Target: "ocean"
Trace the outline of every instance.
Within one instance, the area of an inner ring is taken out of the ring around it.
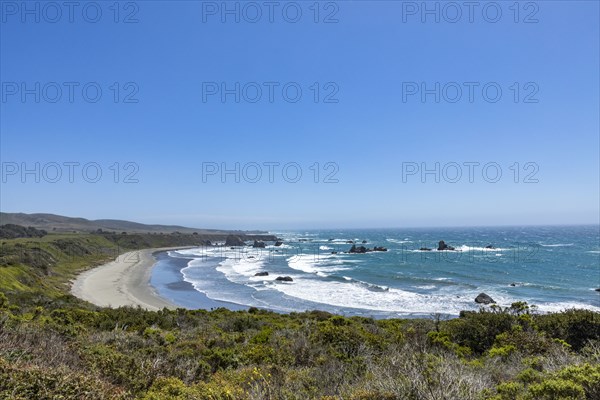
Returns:
[[[477,310],[481,306],[473,301],[479,293],[485,292],[503,307],[520,300],[536,306],[538,312],[552,312],[570,308],[585,308],[600,312],[600,271],[600,226],[501,227],[281,231],[272,233],[283,239],[284,244],[278,247],[269,242],[265,248],[205,247],[167,252],[160,255],[152,273],[151,283],[160,295],[185,308],[207,308],[226,307],[232,309],[255,307],[286,313],[310,310],[321,310],[349,316],[357,315],[378,318],[429,316],[436,313],[455,317],[463,310]],[[370,248],[381,246],[387,248],[387,252],[347,253],[353,244]],[[439,240],[456,249],[437,251]],[[278,276],[290,276],[293,282],[276,281]],[[268,272],[268,276],[254,276],[259,272]]]

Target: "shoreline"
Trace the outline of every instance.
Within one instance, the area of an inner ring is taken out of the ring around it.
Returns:
[[[153,268],[157,261],[154,254],[164,251],[190,248],[194,246],[179,247],[153,248],[133,251],[121,254],[114,260],[108,263],[84,272],[78,275],[73,282],[70,291],[74,296],[98,306],[103,307],[117,308],[123,306],[139,306],[145,310],[156,311],[164,308],[173,309],[181,307],[160,296],[150,282]]]

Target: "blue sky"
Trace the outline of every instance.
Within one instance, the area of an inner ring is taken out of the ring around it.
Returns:
[[[2,177],[0,207],[5,212],[46,212],[90,218],[112,218],[203,227],[252,229],[555,224],[599,223],[599,131],[599,4],[595,1],[556,1],[520,2],[518,16],[513,2],[476,2],[471,17],[462,2],[427,2],[430,11],[438,7],[439,15],[424,13],[422,2],[385,1],[321,2],[279,2],[270,18],[267,2],[227,2],[228,11],[238,8],[239,15],[224,12],[222,2],[180,1],[119,2],[118,16],[113,2],[81,2],[72,11],[59,4],[60,12],[45,3],[1,1],[0,30],[1,109],[0,113]],[[234,173],[221,176],[222,166],[233,171],[239,165],[239,183]],[[420,175],[423,168],[435,170],[437,162],[439,174]],[[262,177],[252,183],[258,164]],[[298,87],[303,95],[294,103]],[[222,85],[231,92],[222,97]],[[269,164],[275,173],[270,183]],[[456,179],[457,165],[463,174]],[[295,183],[298,168],[303,174]],[[206,175],[216,165],[219,171]]]

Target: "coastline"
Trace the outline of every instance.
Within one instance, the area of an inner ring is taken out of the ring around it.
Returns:
[[[155,248],[132,251],[119,255],[116,260],[84,272],[78,275],[71,286],[71,293],[75,296],[98,306],[115,308],[123,306],[139,306],[145,310],[156,311],[164,308],[173,309],[180,307],[157,294],[156,290],[150,283],[153,268],[156,262],[155,253],[171,250],[190,248],[190,246],[178,247]]]

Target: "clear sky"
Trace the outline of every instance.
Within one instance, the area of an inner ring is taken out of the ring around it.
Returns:
[[[90,218],[113,218],[201,227],[254,229],[553,224],[599,223],[600,191],[599,94],[599,2],[588,1],[488,2],[426,2],[386,1],[216,2],[186,1],[88,2],[1,2],[0,55],[2,91],[0,119],[2,175],[0,209],[6,212],[46,212]]]

